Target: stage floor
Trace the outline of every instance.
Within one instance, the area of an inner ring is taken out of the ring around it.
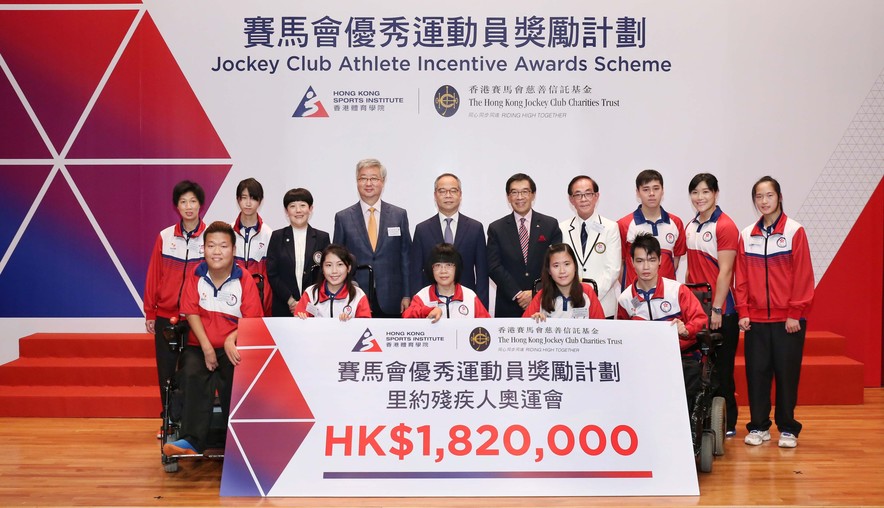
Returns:
[[[160,419],[82,419],[0,418],[0,505],[106,505],[157,506],[180,505],[352,507],[481,507],[676,506],[736,506],[759,505],[796,506],[884,506],[884,388],[864,389],[865,404],[860,406],[799,406],[797,416],[804,426],[799,447],[790,451],[777,448],[775,431],[772,441],[757,448],[743,445],[748,408],[741,408],[738,436],[727,441],[725,456],[716,459],[712,474],[699,474],[700,497],[549,498],[222,498],[218,495],[222,463],[209,461],[185,461],[177,474],[166,474],[161,464],[158,441],[154,437]]]

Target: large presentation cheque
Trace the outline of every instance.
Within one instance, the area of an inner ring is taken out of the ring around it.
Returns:
[[[221,491],[226,496],[527,496],[699,495],[679,351],[675,328],[666,323],[589,320],[551,320],[539,324],[527,319],[452,319],[433,324],[427,320],[355,319],[345,323],[330,319],[247,319],[240,322],[239,345],[244,361],[236,368]]]

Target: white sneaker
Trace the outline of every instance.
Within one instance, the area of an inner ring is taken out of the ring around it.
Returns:
[[[758,446],[762,444],[762,443],[771,439],[769,431],[752,430],[744,439],[745,444],[754,446]]]
[[[787,432],[781,433],[779,438],[778,445],[781,448],[793,448],[797,447],[798,440],[796,436],[791,433]]]

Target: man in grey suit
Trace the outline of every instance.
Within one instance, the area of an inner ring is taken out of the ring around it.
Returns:
[[[459,212],[462,196],[461,181],[455,174],[445,173],[436,178],[434,185],[434,196],[439,213],[416,225],[411,252],[411,289],[416,292],[431,283],[431,274],[426,273],[426,263],[433,248],[442,242],[452,244],[462,257],[462,269],[460,283],[474,291],[485,306],[488,307],[489,287],[485,235],[483,224]]]
[[[373,268],[376,292],[372,312],[374,317],[400,317],[402,312],[409,306],[412,293],[409,282],[409,275],[411,239],[407,215],[404,209],[380,200],[387,174],[386,168],[377,159],[365,159],[358,162],[356,168],[357,189],[361,200],[354,205],[338,212],[335,216],[333,242],[344,246],[355,256],[357,264],[369,264]],[[356,280],[366,293],[370,291],[367,272],[357,271]]]
[[[497,285],[494,317],[521,317],[532,298],[532,290],[536,279],[540,278],[544,256],[550,245],[562,242],[562,235],[557,220],[532,210],[536,192],[536,185],[529,175],[518,173],[508,179],[506,185],[507,198],[514,212],[490,224],[488,231],[488,240],[487,251],[490,277]]]

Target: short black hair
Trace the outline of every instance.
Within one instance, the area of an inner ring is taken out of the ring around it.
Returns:
[[[650,182],[655,180],[659,181],[661,186],[665,185],[664,184],[663,177],[659,172],[653,169],[645,169],[638,174],[635,181],[636,185],[636,189],[638,189],[642,186]]]
[[[646,254],[656,254],[659,258],[661,255],[661,248],[659,242],[656,237],[648,233],[641,233],[636,236],[630,248],[630,255],[632,259],[634,259],[636,249],[640,248],[645,250]]]
[[[593,192],[599,192],[599,187],[596,181],[592,178],[586,175],[578,175],[571,179],[571,181],[569,182],[567,191],[569,196],[572,195],[572,189],[575,184],[580,180],[585,179],[589,180],[592,184]]]
[[[510,186],[513,182],[525,180],[529,182],[530,188],[532,193],[536,193],[536,185],[533,179],[529,175],[522,173],[517,173],[508,178],[506,185],[506,193],[509,194],[510,190]]]
[[[177,183],[173,188],[172,199],[173,206],[177,206],[181,196],[189,192],[193,192],[201,207],[204,205],[205,197],[205,193],[202,187],[198,183],[188,180],[184,180]]]
[[[236,197],[238,201],[244,190],[248,190],[250,197],[259,202],[263,201],[264,195],[263,185],[254,178],[247,178],[238,183],[236,191]]]
[[[455,283],[459,283],[462,271],[463,264],[462,257],[453,245],[448,243],[441,243],[434,246],[428,257],[425,268],[428,278],[435,283],[436,282],[433,276],[433,265],[437,263],[453,263],[455,266]]]
[[[689,192],[694,191],[700,183],[706,183],[708,188],[713,192],[719,192],[719,187],[717,178],[713,175],[709,173],[699,173],[693,177],[689,184],[688,188]]]
[[[301,188],[293,188],[286,192],[283,199],[284,208],[287,208],[292,202],[301,201],[306,203],[312,207],[314,202],[312,194],[307,189]]]
[[[229,235],[231,240],[231,244],[235,246],[236,242],[236,235],[232,227],[229,223],[222,221],[215,221],[208,226],[204,232],[203,237],[204,244],[207,238],[208,234],[219,233],[223,233]]]

